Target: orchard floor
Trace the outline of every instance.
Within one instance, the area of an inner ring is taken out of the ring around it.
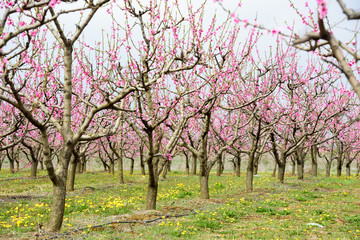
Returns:
[[[84,239],[360,239],[360,179],[353,177],[337,177],[325,178],[321,176],[315,178],[307,176],[301,181],[287,175],[285,184],[278,183],[267,171],[254,179],[254,192],[245,192],[245,177],[237,178],[229,172],[220,177],[212,175],[210,179],[210,200],[199,200],[199,176],[185,176],[183,172],[170,172],[167,180],[160,182],[158,197],[158,211],[144,211],[147,179],[137,173],[133,175],[125,174],[126,184],[118,185],[116,177],[104,172],[89,172],[78,175],[76,179],[76,191],[68,193],[63,227],[58,235],[45,234],[41,227],[47,222],[51,200],[51,185],[48,178],[26,179],[29,172],[23,172],[13,175],[0,172],[0,239]],[[40,172],[40,176],[46,173]]]

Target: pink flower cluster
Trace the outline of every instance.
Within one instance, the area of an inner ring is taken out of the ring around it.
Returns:
[[[316,0],[318,4],[318,6],[319,18],[322,19],[325,17],[326,17],[326,16],[328,12],[327,5],[327,1],[325,0]]]
[[[59,0],[51,0],[49,4],[50,7],[54,8],[56,4],[60,4],[62,2]]]

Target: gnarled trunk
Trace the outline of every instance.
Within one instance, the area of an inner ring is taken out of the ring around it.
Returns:
[[[66,179],[62,178],[58,178],[57,183],[53,185],[52,198],[52,202],[49,222],[47,223],[46,230],[50,232],[54,232],[59,231],[61,227],[63,222],[63,218],[65,209],[65,204],[66,190],[65,183]]]

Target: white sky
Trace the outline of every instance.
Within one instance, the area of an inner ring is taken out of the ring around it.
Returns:
[[[257,22],[267,28],[272,29],[279,27],[289,33],[286,29],[287,24],[292,26],[294,22],[295,31],[301,36],[306,33],[309,29],[302,23],[300,18],[290,6],[290,0],[242,0],[242,6],[235,12],[240,19],[248,19],[251,23],[257,17]],[[341,22],[333,30],[337,38],[343,42],[347,42],[353,39],[354,33],[354,29],[360,29],[360,21],[347,21],[345,16],[339,6],[336,0],[328,0],[328,8],[329,10],[328,17],[330,24]],[[90,44],[101,39],[101,29],[110,29],[111,24],[111,20],[108,14],[103,10],[99,10],[83,34]],[[208,0],[206,4],[206,13],[205,18],[211,19],[216,11],[217,17],[220,21],[227,18],[227,13],[216,3],[212,0]],[[266,52],[270,45],[274,44],[274,37],[265,33],[259,42],[258,49],[262,52]],[[66,29],[70,30],[75,28],[76,17],[69,15],[61,19]],[[300,12],[306,15],[308,11],[305,6],[305,0],[293,0],[293,2]],[[226,9],[234,10],[240,1],[236,0],[223,0],[223,4]],[[360,0],[344,0],[346,5],[356,10],[360,10]],[[190,1],[195,6],[200,4],[204,1],[196,0],[178,0],[185,10],[186,2]],[[316,0],[309,0],[309,5],[316,15]],[[247,29],[241,37],[245,37],[249,34]],[[356,36],[356,42],[360,41],[359,36]],[[143,4],[150,0],[141,0]],[[121,19],[121,15],[116,17]],[[123,2],[121,0],[116,1]]]

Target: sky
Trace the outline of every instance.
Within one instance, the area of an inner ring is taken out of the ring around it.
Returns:
[[[294,25],[297,33],[304,34],[308,29],[301,22],[300,17],[296,14],[295,10],[290,7],[290,0],[241,0],[241,7],[234,13],[241,19],[247,19],[251,22],[255,22],[256,17],[259,24],[270,29],[279,28],[286,30],[286,25]],[[100,33],[102,28],[106,29],[110,27],[111,20],[103,8],[97,13],[84,33],[89,39],[94,40],[98,39]],[[216,13],[218,19],[226,19],[228,14],[213,0],[207,0],[206,6],[206,13],[205,18],[211,19],[214,13]],[[345,15],[342,12],[336,0],[328,0],[329,18],[332,23],[341,21],[345,19]],[[335,30],[340,32],[338,37],[346,36],[350,33],[342,28],[350,27],[352,30],[358,21],[344,21]],[[60,19],[66,26],[66,28],[74,30],[75,29],[76,17],[73,15],[67,15]],[[223,0],[223,4],[225,8],[233,11],[237,6],[239,2],[238,0]],[[296,6],[301,13],[307,13],[304,0],[293,0],[294,6]],[[360,0],[344,0],[348,7],[352,7],[356,10],[360,10]],[[193,5],[196,6],[203,2],[199,0],[178,0],[182,8],[186,9],[187,2],[189,2]],[[316,9],[316,0],[309,0],[309,6],[315,11]],[[141,2],[146,2],[149,0],[141,0]],[[73,4],[67,6],[73,6]],[[121,16],[116,17],[121,18]]]
[[[223,0],[223,6],[231,11],[235,11],[236,16],[240,19],[246,19],[253,24],[257,18],[257,23],[271,30],[276,28],[289,33],[286,29],[288,25],[294,26],[295,32],[302,36],[310,29],[303,24],[301,19],[294,9],[290,7],[291,2],[288,0],[241,0],[241,7],[237,8],[239,0]],[[344,42],[360,41],[358,34],[354,34],[360,27],[360,21],[348,21],[339,6],[336,0],[328,0],[328,20],[331,26],[336,25],[333,29],[336,38]],[[111,19],[104,9],[100,9],[97,13],[89,25],[85,30],[84,35],[88,43],[101,40],[101,35],[102,29],[109,30],[111,25]],[[224,11],[218,3],[214,3],[214,0],[207,0],[205,17],[209,22],[215,13],[220,22],[228,17],[228,12]],[[265,31],[258,44],[259,51],[265,53],[269,50],[269,46],[275,44],[275,38]],[[60,20],[69,31],[73,30],[77,21],[75,15],[67,15]],[[305,6],[306,1],[302,0],[293,0],[294,6],[303,14],[308,15],[308,10]],[[197,6],[203,2],[199,0],[178,0],[181,8],[186,9],[187,4],[191,4]],[[356,10],[360,10],[360,0],[343,0],[347,6]],[[309,0],[308,3],[311,9],[316,13],[317,5],[316,0]],[[249,29],[244,29],[244,33],[240,37],[247,37]],[[115,17],[121,20],[121,12]],[[150,0],[141,0],[143,4]],[[69,5],[73,7],[73,3]]]

